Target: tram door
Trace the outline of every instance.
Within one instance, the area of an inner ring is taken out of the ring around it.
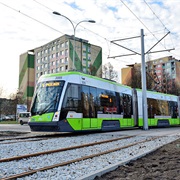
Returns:
[[[97,118],[96,107],[96,88],[83,85],[82,88],[81,98],[83,114],[82,127],[82,129],[94,129],[98,127],[98,122],[96,116]]]

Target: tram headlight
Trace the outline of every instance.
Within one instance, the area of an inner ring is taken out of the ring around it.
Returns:
[[[54,116],[53,121],[58,121],[59,119],[59,112],[55,112]]]

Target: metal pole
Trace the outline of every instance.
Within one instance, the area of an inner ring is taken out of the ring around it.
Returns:
[[[142,59],[141,65],[141,69],[142,85],[142,104],[143,120],[143,128],[144,130],[148,130],[148,120],[147,105],[147,94],[146,90],[147,92],[146,81],[146,70],[145,59],[144,40],[144,33],[142,28],[141,30],[141,61]]]
[[[75,54],[76,48],[75,50],[76,43],[75,36],[75,32],[76,28],[74,27],[73,26],[74,30],[74,41],[73,54],[73,65],[72,70],[75,70]]]
[[[75,70],[75,54],[76,48],[75,50],[76,43],[75,32],[78,25],[83,22],[95,23],[95,21],[93,20],[86,20],[80,21],[80,22],[76,24],[76,27],[71,20],[67,17],[63,15],[56,11],[53,11],[53,14],[61,16],[67,19],[72,25],[74,33],[74,35],[73,42],[74,40],[73,46],[74,44],[73,51],[73,58],[72,62],[73,60],[72,70]]]

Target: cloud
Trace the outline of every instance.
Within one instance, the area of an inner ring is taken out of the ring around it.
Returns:
[[[82,22],[76,29],[76,36],[87,40],[91,43],[103,47],[103,63],[111,62],[117,72],[126,65],[141,61],[140,55],[123,57],[114,59],[107,57],[131,53],[131,52],[111,43],[109,41],[129,37],[140,36],[140,29],[144,29],[145,37],[145,48],[146,52],[150,48],[169,31],[172,32],[156,46],[152,49],[155,50],[166,49],[174,47],[178,47],[177,50],[171,53],[167,52],[152,54],[152,58],[168,56],[172,55],[179,59],[180,59],[179,49],[180,35],[179,37],[180,27],[178,26],[180,23],[180,10],[179,12],[180,6],[179,1],[173,0],[149,0],[143,1],[137,0],[136,2],[131,0],[122,1],[116,0],[111,1],[105,0],[85,0],[87,1],[77,0],[62,1],[56,0],[38,0],[34,1],[30,0],[22,1],[24,0],[4,0],[0,5],[1,14],[0,19],[1,28],[0,29],[0,46],[1,50],[0,71],[0,80],[1,84],[11,91],[18,88],[19,58],[19,55],[29,50],[42,45],[64,34],[73,34],[73,29],[71,24],[66,18],[52,14],[53,11],[57,11],[71,19],[74,24],[76,24],[81,21],[91,19],[97,22],[94,24]],[[118,43],[135,51],[140,52],[141,50],[140,38],[135,38],[130,40],[119,41]],[[145,2],[151,7],[149,8]]]

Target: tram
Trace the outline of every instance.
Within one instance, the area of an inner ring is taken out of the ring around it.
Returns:
[[[32,131],[63,132],[75,132],[98,131],[108,131],[119,130],[124,128],[143,127],[142,104],[142,91],[139,89],[133,89],[130,87],[105,79],[78,72],[64,72],[62,73],[42,75],[39,80],[36,86],[31,106],[31,117],[29,123],[28,123]],[[147,91],[148,117],[148,126],[160,127],[161,126],[171,126],[180,125],[180,97],[151,91]]]

